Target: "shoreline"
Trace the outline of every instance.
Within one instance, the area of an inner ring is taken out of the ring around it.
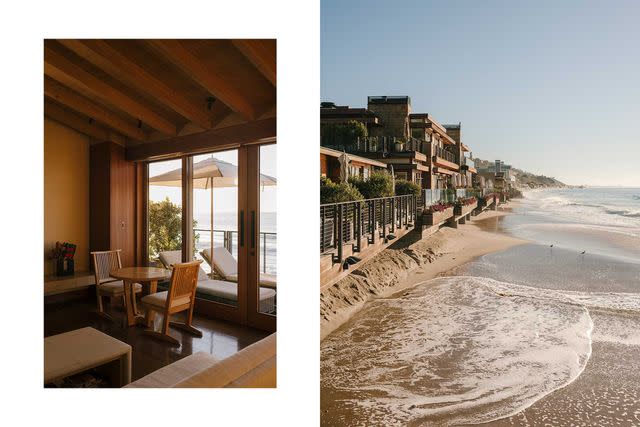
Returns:
[[[446,275],[452,270],[481,256],[526,243],[529,241],[513,237],[497,229],[496,225],[499,218],[509,214],[512,209],[508,208],[495,211],[486,211],[475,217],[467,224],[461,225],[456,229],[444,227],[429,237],[413,242],[407,239],[396,242],[373,257],[352,273],[321,293],[321,341],[355,316],[367,302],[379,298],[386,298],[433,278]]]

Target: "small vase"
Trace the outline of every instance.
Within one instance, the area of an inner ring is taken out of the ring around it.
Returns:
[[[60,258],[55,260],[56,268],[56,276],[66,276],[74,274],[74,261],[75,260],[71,259]]]
[[[56,270],[56,276],[64,276],[65,274],[64,264],[64,260],[63,258],[59,258],[55,260]]]

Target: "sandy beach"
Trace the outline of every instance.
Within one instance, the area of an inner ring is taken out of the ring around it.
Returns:
[[[525,243],[525,240],[515,238],[502,233],[491,232],[492,224],[500,217],[508,214],[508,208],[495,211],[485,211],[466,224],[456,229],[444,227],[429,237],[418,241],[404,239],[392,245],[359,267],[356,271],[321,293],[321,340],[351,318],[366,302],[376,298],[385,298],[410,287],[443,274],[458,266],[462,265],[479,256]]]
[[[457,229],[444,228],[425,240],[392,246],[361,267],[362,271],[343,280],[322,296],[321,403],[322,425],[454,425],[479,424],[495,426],[518,425],[640,425],[640,332],[639,302],[640,263],[631,261],[638,238],[615,228],[609,234],[594,226],[542,224],[525,217],[530,207],[515,200],[499,212],[485,212]],[[528,233],[536,237],[534,242],[520,237]]]

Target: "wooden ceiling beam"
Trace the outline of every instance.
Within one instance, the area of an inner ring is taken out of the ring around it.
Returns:
[[[155,160],[166,158],[173,158],[184,155],[203,153],[216,149],[230,149],[237,148],[242,145],[276,141],[276,118],[270,118],[236,125],[168,139],[160,141],[132,146],[126,149],[126,160],[135,161]]]
[[[63,107],[50,100],[45,99],[44,108],[44,112],[45,116],[88,136],[99,141],[112,141],[121,145],[127,144],[125,138],[100,126],[94,122],[92,122],[64,109]]]
[[[115,78],[122,77],[130,84],[135,86],[166,106],[204,129],[210,129],[211,122],[204,107],[206,100],[202,99],[202,109],[187,99],[176,90],[160,79],[153,73],[144,68],[128,55],[115,48],[104,40],[76,40],[66,39],[59,42],[93,64],[109,73]],[[109,70],[118,70],[117,75]]]
[[[164,55],[164,57],[176,66],[207,91],[234,111],[241,113],[248,120],[253,120],[256,115],[255,107],[248,101],[244,95],[222,78],[213,73],[190,51],[178,40],[164,40],[152,39],[145,41],[154,49]]]
[[[71,90],[65,87],[49,77],[45,77],[44,86],[44,92],[47,97],[51,98],[73,110],[93,118],[98,121],[135,140],[142,141],[146,141],[148,138],[147,134],[141,129],[107,109],[83,97]]]
[[[61,73],[74,80],[85,88],[94,96],[102,100],[136,118],[153,128],[167,135],[173,136],[177,134],[176,124],[162,117],[156,112],[137,101],[130,96],[113,87],[56,51],[45,45],[45,74],[54,78]]]
[[[276,56],[274,51],[270,47],[267,40],[251,39],[235,39],[231,41],[235,47],[247,58],[274,87],[276,86],[276,74],[277,70],[276,63]]]

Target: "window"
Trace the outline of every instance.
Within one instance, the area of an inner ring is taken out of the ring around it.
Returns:
[[[182,247],[182,160],[170,160],[168,161],[154,162],[149,164],[148,210],[148,224],[147,233],[148,243],[148,261],[150,266],[162,266],[159,258],[160,253],[170,251],[181,251]]]
[[[267,298],[270,293],[275,294],[276,287],[277,263],[277,171],[276,158],[276,145],[261,145],[259,154],[260,172],[259,209],[260,213],[259,230],[259,266],[260,280],[258,286],[259,295],[258,306],[258,312],[263,314],[276,315],[276,297]]]

